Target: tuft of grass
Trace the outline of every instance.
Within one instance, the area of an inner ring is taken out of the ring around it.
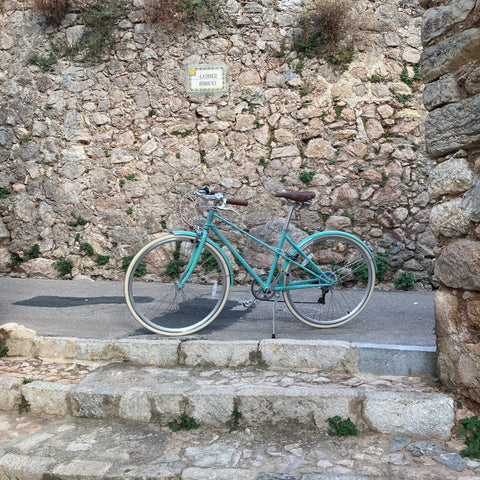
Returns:
[[[328,431],[328,435],[336,435],[340,437],[349,436],[354,436],[358,434],[357,428],[353,422],[348,418],[344,421],[340,416],[336,416],[328,419],[328,421],[330,428]]]
[[[7,355],[9,350],[8,346],[3,346],[5,347],[0,348],[0,358],[8,356]]]
[[[189,430],[196,429],[200,426],[193,417],[188,416],[188,414],[184,411],[179,417],[178,419],[172,422],[167,425],[174,431],[178,431],[183,429],[188,431]]]
[[[231,413],[230,418],[227,422],[227,426],[228,426],[231,432],[238,429],[240,425],[240,421],[243,415],[239,409],[240,403],[238,399],[234,399],[233,409]]]

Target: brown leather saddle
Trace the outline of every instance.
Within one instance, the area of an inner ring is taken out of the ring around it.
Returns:
[[[291,201],[299,203],[304,203],[308,202],[313,199],[316,195],[314,192],[292,192],[286,191],[288,192],[284,192],[276,193],[275,196],[276,197],[284,198]]]

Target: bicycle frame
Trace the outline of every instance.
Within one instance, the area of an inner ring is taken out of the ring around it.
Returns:
[[[270,246],[221,216],[216,211],[216,207],[212,207],[201,231],[195,235],[198,240],[198,244],[185,270],[179,280],[178,289],[182,288],[199,260],[202,251],[210,230],[225,245],[235,258],[265,291],[269,290],[275,292],[306,288],[310,288],[313,282],[319,287],[328,287],[333,285],[335,281],[327,275],[305,255],[296,242],[288,236],[287,232],[290,221],[289,217],[282,231],[277,247]],[[214,223],[216,218],[274,253],[274,258],[265,282],[261,278],[222,233]],[[307,273],[314,277],[307,280],[298,280],[287,284],[283,282],[285,269],[290,262],[302,268]],[[287,254],[283,253],[285,242],[291,246],[292,250]],[[278,266],[279,274],[274,274],[281,257],[285,261],[282,266]],[[177,231],[172,233],[194,233]],[[300,257],[301,264],[296,260]],[[271,289],[273,283],[273,291]]]

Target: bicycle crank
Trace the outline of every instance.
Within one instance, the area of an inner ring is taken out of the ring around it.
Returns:
[[[269,289],[265,290],[264,289],[256,280],[253,280],[251,287],[251,291],[253,295],[256,299],[265,301],[270,299],[274,296],[275,292],[274,291]],[[268,280],[268,275],[264,274],[262,274],[261,276],[260,274],[260,279],[264,280]]]

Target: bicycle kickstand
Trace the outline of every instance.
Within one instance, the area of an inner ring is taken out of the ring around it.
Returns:
[[[276,337],[276,308],[277,304],[280,294],[277,292],[275,295],[275,297],[273,307],[273,320],[272,333],[272,337],[270,338],[275,339]]]

